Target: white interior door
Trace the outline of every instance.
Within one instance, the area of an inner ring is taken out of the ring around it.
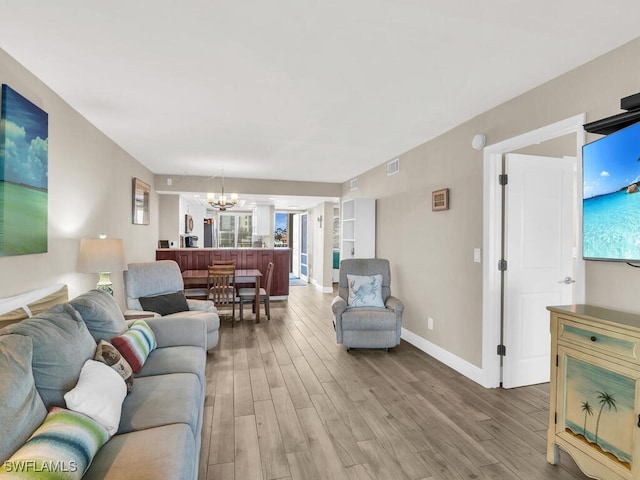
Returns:
[[[574,292],[577,212],[576,203],[576,159],[572,157],[556,158],[509,154],[506,157],[506,172],[508,176],[505,201],[505,258],[507,262],[504,284],[503,329],[506,352],[503,362],[502,383],[505,388],[548,382],[550,371],[550,335],[548,305],[573,304]]]
[[[292,274],[296,277],[300,277],[300,214],[293,214],[293,226],[291,234],[292,248]]]

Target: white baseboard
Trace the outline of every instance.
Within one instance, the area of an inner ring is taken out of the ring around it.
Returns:
[[[484,375],[482,369],[430,342],[416,334],[402,327],[401,338],[446,365],[460,373],[478,384],[483,385]]]
[[[316,289],[322,293],[332,293],[333,291],[333,287],[325,287],[318,283],[315,279],[311,279],[311,283]]]

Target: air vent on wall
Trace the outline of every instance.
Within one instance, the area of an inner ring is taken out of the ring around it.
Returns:
[[[387,163],[387,176],[389,176],[398,173],[400,168],[399,164],[400,160],[401,159],[397,158]]]
[[[354,191],[358,189],[358,180],[357,178],[350,180],[350,191]]]

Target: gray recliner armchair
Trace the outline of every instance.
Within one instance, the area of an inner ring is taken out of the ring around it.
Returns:
[[[162,260],[160,261],[128,264],[128,270],[124,271],[124,278],[127,308],[136,311],[145,311],[139,298],[157,298],[184,291],[184,283],[180,269],[177,263],[172,260]],[[204,319],[207,326],[207,350],[212,349],[218,344],[220,321],[215,305],[211,301],[205,300],[186,299],[186,306],[189,310],[179,311],[163,317],[175,317],[196,316]]]
[[[388,349],[397,346],[400,342],[402,314],[405,305],[390,293],[390,271],[388,259],[373,259],[345,259],[340,262],[339,279],[339,296],[335,297],[332,304],[337,341],[349,349],[354,348],[381,348]]]

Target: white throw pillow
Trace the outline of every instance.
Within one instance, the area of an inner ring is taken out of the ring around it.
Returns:
[[[117,431],[119,426],[123,401],[127,393],[127,387],[122,377],[110,367],[101,362],[89,359],[83,365],[77,385],[70,391],[65,394],[64,398],[68,409],[85,414],[100,424],[113,436]]]
[[[352,307],[385,307],[382,297],[382,275],[378,274],[366,276],[351,275],[347,273],[347,277],[349,288],[349,295],[347,304]]]

